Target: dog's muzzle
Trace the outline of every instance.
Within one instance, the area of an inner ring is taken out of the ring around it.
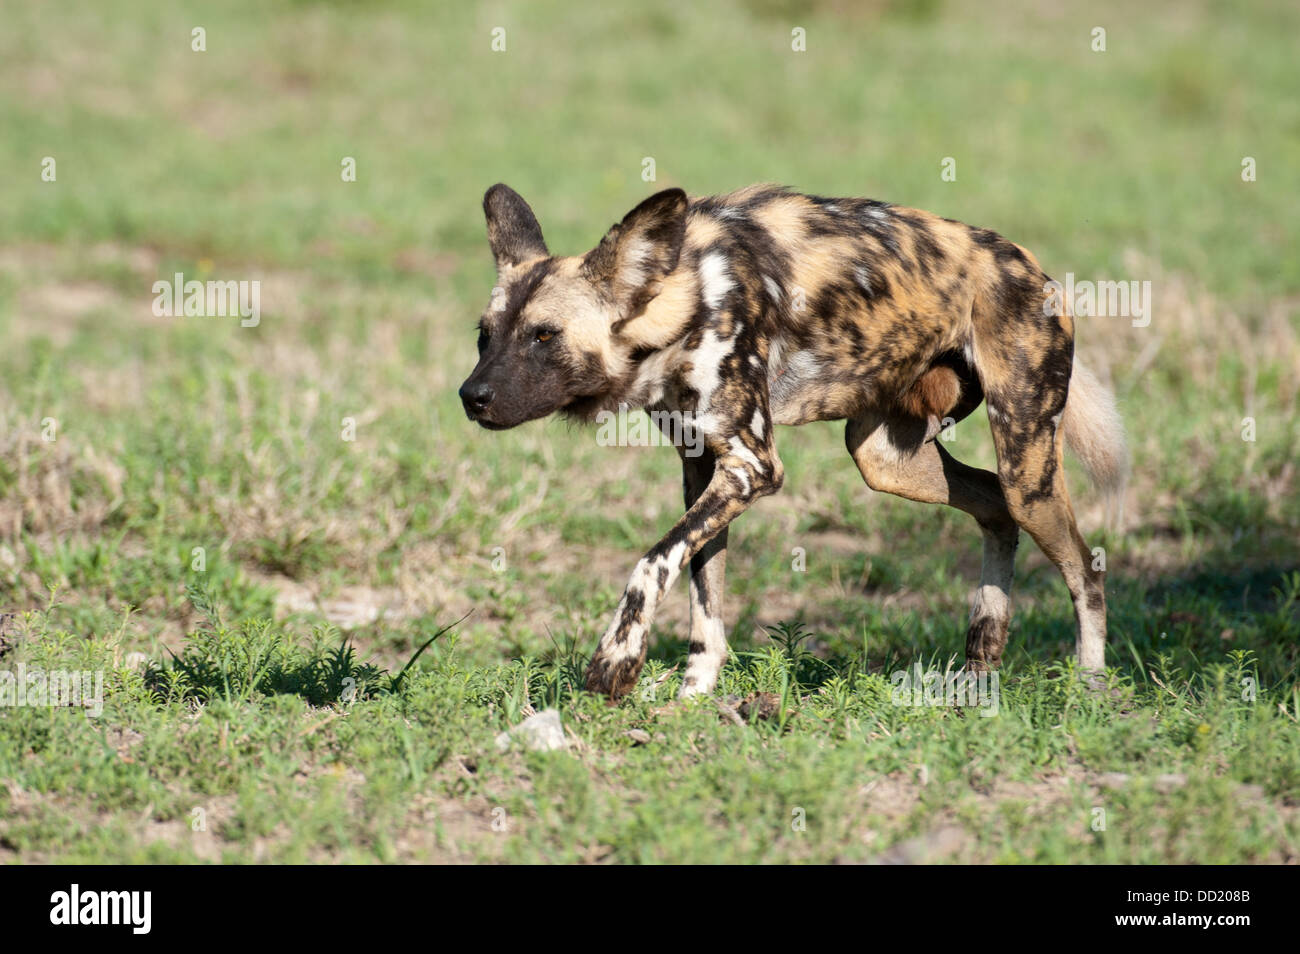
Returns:
[[[458,391],[465,411],[469,419],[490,430],[501,430],[509,428],[511,424],[494,421],[487,414],[496,397],[493,387],[485,383],[472,383],[468,380]]]
[[[459,394],[466,412],[471,419],[476,419],[487,410],[495,397],[494,391],[490,385],[483,383],[471,383],[467,381],[459,390]]]

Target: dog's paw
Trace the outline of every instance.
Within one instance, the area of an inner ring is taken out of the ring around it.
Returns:
[[[965,670],[974,673],[995,671],[999,668],[1007,639],[1007,620],[990,617],[981,617],[971,622],[967,633]]]
[[[633,656],[620,659],[612,659],[598,652],[589,665],[584,678],[584,688],[589,692],[606,696],[611,703],[616,703],[629,693],[635,686],[642,667],[641,661]]]

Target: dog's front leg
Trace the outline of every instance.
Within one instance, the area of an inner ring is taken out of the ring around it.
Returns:
[[[780,461],[769,444],[756,452],[734,441],[723,444],[707,486],[669,533],[638,562],[618,607],[613,622],[603,636],[586,673],[585,688],[619,699],[632,689],[644,665],[647,647],[646,638],[656,607],[683,567],[756,499],[779,490],[783,477]]]
[[[690,559],[690,633],[688,662],[679,695],[683,698],[713,692],[727,655],[727,646],[723,613],[724,589],[728,528],[724,526]],[[682,457],[685,504],[690,508],[705,490],[714,472],[714,455],[705,449],[694,457],[689,454],[689,448],[679,448]]]

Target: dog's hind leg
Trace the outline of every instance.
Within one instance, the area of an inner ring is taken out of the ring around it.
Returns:
[[[869,413],[850,420],[846,430],[846,445],[870,488],[924,503],[948,504],[975,517],[983,535],[983,560],[980,584],[973,601],[966,643],[966,669],[973,671],[995,669],[1000,663],[1007,639],[1011,607],[1010,595],[1019,530],[1007,507],[1002,488],[995,474],[956,461],[928,432],[926,421],[911,416]]]
[[[1063,435],[1059,429],[1060,407],[1049,405],[1040,418],[1022,421],[1012,417],[994,392],[988,395],[994,442],[999,460],[999,475],[1012,516],[1060,571],[1065,580],[1073,602],[1077,626],[1076,653],[1082,671],[1092,673],[1103,671],[1106,636],[1106,605],[1104,589],[1104,572],[1094,567],[1092,554],[1077,526],[1066,485],[1063,461]]]
[[[690,627],[689,658],[680,693],[681,698],[709,693],[715,688],[721,668],[728,656],[723,613],[724,586],[728,530],[725,526],[691,558],[690,597]],[[714,472],[714,455],[705,448],[699,456],[690,456],[690,448],[679,447],[682,459],[685,503],[688,508],[694,505],[706,488]]]
[[[1068,315],[1045,314],[1042,275],[1004,279],[996,301],[976,308],[975,364],[980,370],[998,464],[998,476],[1012,517],[1032,538],[1063,575],[1072,599],[1077,626],[1076,653],[1081,670],[1095,674],[1104,668],[1106,629],[1105,572],[1094,565],[1093,556],[1077,526],[1065,480],[1063,452],[1067,427],[1062,426],[1069,394],[1073,361],[1073,321]],[[1112,432],[1119,424],[1112,410],[1098,431],[1107,445],[1099,449],[1113,461],[1118,473],[1123,441]],[[1076,411],[1099,413],[1096,401],[1083,401]],[[1098,421],[1076,422],[1097,425]]]

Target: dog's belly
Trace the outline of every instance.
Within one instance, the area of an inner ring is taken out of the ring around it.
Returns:
[[[837,367],[833,357],[808,350],[785,353],[779,342],[774,342],[769,353],[768,381],[770,410],[774,424],[792,426],[818,421],[843,419],[855,415],[870,403],[872,387],[861,377],[842,367]]]

